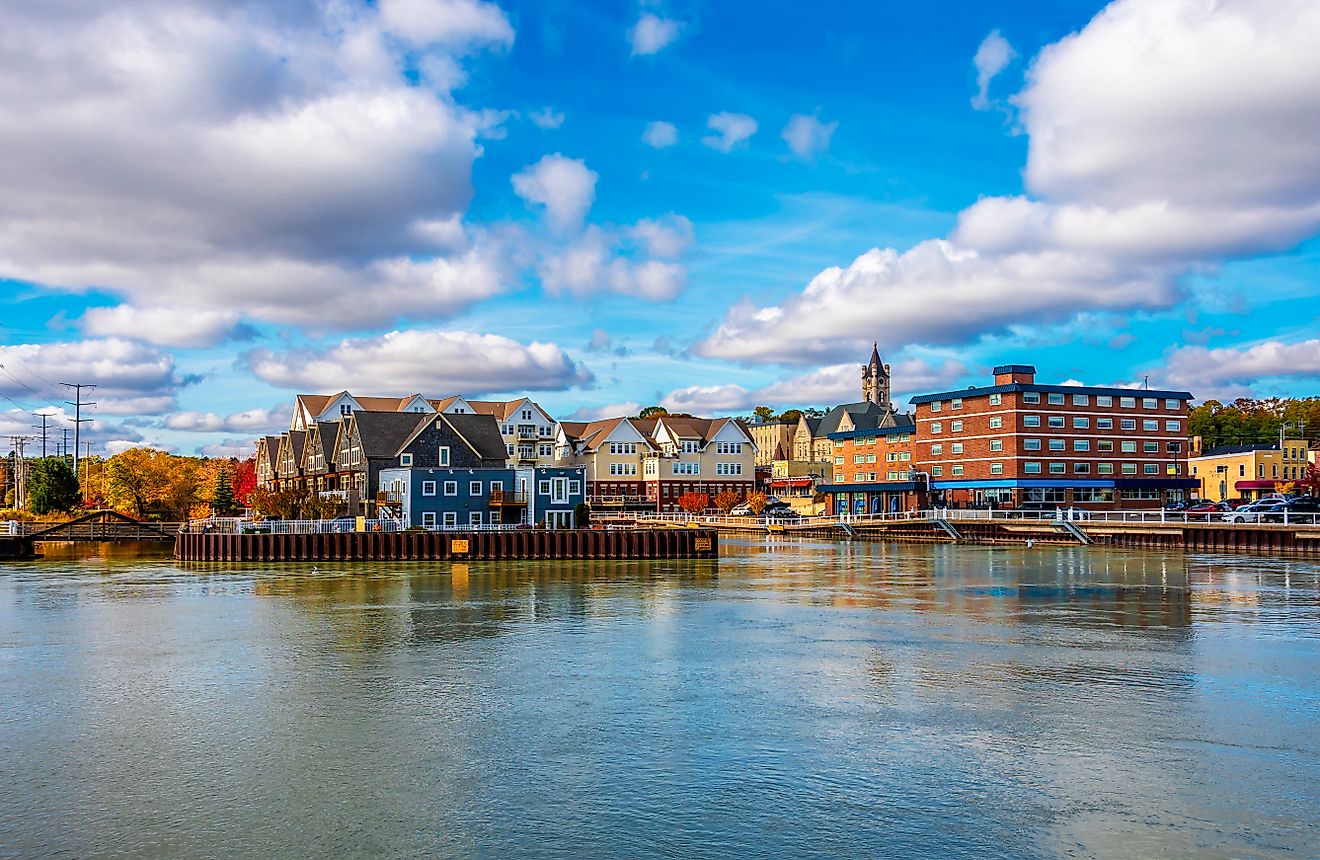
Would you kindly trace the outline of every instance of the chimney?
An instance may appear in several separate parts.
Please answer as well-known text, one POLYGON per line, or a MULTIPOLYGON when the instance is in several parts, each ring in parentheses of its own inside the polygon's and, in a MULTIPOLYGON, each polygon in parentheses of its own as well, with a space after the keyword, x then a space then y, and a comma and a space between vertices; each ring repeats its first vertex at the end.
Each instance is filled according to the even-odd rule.
POLYGON ((996 385, 1023 384, 1033 384, 1036 368, 1030 365, 1001 365, 993 368, 993 372, 996 385))

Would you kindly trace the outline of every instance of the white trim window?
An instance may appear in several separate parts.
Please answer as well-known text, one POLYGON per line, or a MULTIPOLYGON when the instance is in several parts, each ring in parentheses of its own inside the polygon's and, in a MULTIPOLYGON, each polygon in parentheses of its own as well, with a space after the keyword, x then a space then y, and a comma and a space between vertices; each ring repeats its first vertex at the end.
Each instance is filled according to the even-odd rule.
POLYGON ((437 487, 437 482, 432 480, 433 481, 423 481, 421 485, 421 495, 425 497, 433 497, 436 495, 437 487))
POLYGON ((475 497, 480 497, 482 494, 482 482, 478 480, 470 481, 469 490, 469 495, 475 497))
POLYGON ((482 522, 482 511, 469 511, 469 525, 481 526, 482 522))
POLYGON ((411 467, 413 464, 413 455, 410 453, 405 453, 400 455, 400 463, 401 467, 411 467))
POLYGON ((457 490, 458 482, 450 480, 452 481, 445 481, 443 485, 443 494, 446 496, 457 496, 457 490))
POLYGON ((570 496, 580 495, 582 492, 582 486, 580 480, 569 480, 569 492, 570 496))
POLYGON ((424 528, 433 529, 436 525, 436 513, 432 511, 422 512, 422 520, 421 524, 424 528))
POLYGON ((439 446, 438 453, 438 465, 442 467, 446 467, 450 465, 450 446, 439 446))
POLYGON ((545 479, 537 481, 537 493, 540 495, 550 495, 550 481, 545 479))
POLYGON ((442 513, 442 522, 445 527, 452 528, 457 525, 457 513, 453 511, 447 511, 442 513))

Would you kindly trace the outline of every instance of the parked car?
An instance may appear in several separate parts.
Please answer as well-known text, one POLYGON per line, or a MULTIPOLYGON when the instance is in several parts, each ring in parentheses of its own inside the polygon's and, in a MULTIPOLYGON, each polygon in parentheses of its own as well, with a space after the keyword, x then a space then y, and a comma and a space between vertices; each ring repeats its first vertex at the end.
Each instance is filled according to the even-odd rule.
POLYGON ((1231 510, 1235 510, 1248 504, 1251 504, 1253 500, 1242 498, 1236 498, 1234 499, 1227 500, 1223 503, 1231 510))
POLYGON ((1164 510, 1168 513, 1180 513, 1189 508, 1202 503, 1201 499, 1192 499, 1181 501, 1171 502, 1164 506, 1164 510))
POLYGON ((1262 514, 1261 521, 1266 522, 1281 523, 1285 521, 1285 513, 1288 521, 1294 521, 1304 524, 1314 524, 1320 521, 1320 499, 1309 497, 1295 497, 1284 503, 1276 510, 1262 514))
POLYGON ((1015 507, 1007 509, 1005 512, 1009 518, 1048 518, 1056 516, 1060 503, 1037 501, 1025 501, 1015 507))
POLYGON ((1228 504, 1221 502, 1201 501, 1179 512, 1189 519, 1210 519, 1219 517, 1232 510, 1228 504))
POLYGON ((1278 500, 1266 500, 1251 503, 1224 514, 1222 520, 1229 523, 1248 523, 1261 522, 1263 517, 1267 514, 1281 512, 1286 503, 1278 500))
POLYGON ((767 507, 762 513, 762 517, 767 520, 780 521, 786 521, 790 520, 795 521, 801 519, 801 515, 790 507, 785 505, 767 507))
POLYGON ((730 510, 730 516, 747 517, 754 516, 754 513, 750 507, 745 503, 741 503, 730 510))

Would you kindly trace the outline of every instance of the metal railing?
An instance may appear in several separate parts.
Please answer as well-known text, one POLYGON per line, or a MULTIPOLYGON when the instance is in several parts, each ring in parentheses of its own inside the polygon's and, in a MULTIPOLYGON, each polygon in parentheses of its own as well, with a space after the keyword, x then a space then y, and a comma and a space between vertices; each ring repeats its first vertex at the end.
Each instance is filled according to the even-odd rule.
MULTIPOLYGON (((286 534, 350 533, 358 530, 357 518, 341 518, 318 520, 295 520, 273 519, 256 520, 244 518, 208 518, 192 521, 181 526, 182 531, 195 533, 248 534, 257 533, 286 534)), ((401 531, 406 527, 402 521, 388 518, 363 520, 364 531, 387 532, 401 531)))
POLYGON ((492 505, 526 505, 528 502, 527 493, 523 491, 492 489, 489 494, 489 503, 492 505))
POLYGON ((1094 523, 1251 525, 1308 527, 1320 525, 1320 513, 1263 512, 1199 514, 1156 510, 1096 511, 1080 508, 1064 508, 1052 511, 1033 511, 937 508, 924 510, 857 514, 843 513, 785 518, 758 516, 738 516, 668 512, 643 512, 618 514, 639 521, 752 525, 769 521, 806 527, 918 521, 1033 523, 1094 523))

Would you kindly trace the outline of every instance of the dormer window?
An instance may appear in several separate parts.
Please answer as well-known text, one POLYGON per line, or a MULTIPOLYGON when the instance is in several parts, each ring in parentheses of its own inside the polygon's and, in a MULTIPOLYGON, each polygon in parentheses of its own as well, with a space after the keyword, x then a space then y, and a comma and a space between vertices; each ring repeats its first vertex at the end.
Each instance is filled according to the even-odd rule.
POLYGON ((403 467, 411 467, 413 464, 413 455, 410 453, 405 453, 400 456, 400 465, 403 467))
POLYGON ((350 415, 352 411, 352 408, 350 404, 340 404, 340 413, 343 418, 350 415))

